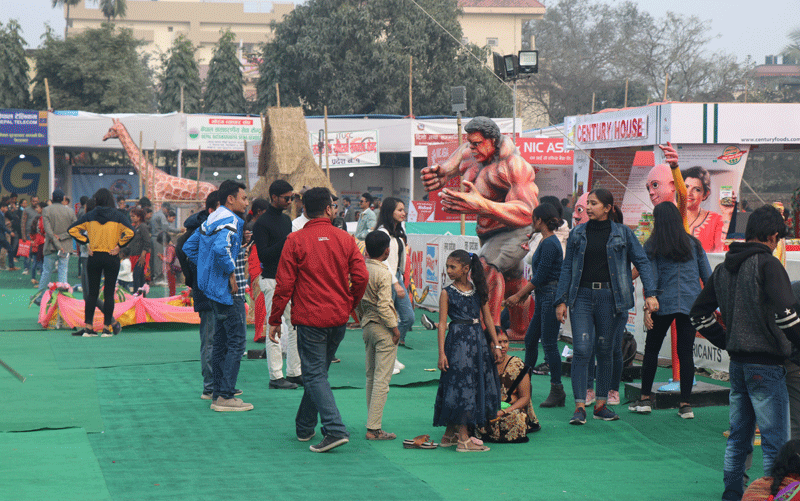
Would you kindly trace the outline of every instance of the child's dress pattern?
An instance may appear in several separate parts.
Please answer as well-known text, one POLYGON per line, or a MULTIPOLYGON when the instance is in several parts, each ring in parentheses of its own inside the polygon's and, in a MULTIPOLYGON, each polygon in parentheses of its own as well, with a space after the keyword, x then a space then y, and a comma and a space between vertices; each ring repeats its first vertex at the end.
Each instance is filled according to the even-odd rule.
POLYGON ((449 363, 449 369, 441 374, 435 405, 433 426, 444 426, 448 424, 482 426, 495 417, 500 407, 500 381, 487 339, 480 323, 481 306, 479 297, 474 290, 465 294, 451 285, 445 288, 448 294, 448 313, 451 321, 445 341, 444 351, 449 363), (477 323, 459 323, 462 322, 473 322, 477 319, 477 323))

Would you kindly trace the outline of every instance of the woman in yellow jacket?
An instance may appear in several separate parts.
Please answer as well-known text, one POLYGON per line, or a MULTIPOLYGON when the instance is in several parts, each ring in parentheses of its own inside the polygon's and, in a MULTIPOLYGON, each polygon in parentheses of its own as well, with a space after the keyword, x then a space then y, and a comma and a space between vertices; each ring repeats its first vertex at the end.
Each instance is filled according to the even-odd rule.
POLYGON ((96 207, 84 215, 69 228, 70 235, 81 244, 88 244, 89 254, 87 265, 88 291, 84 291, 85 311, 85 327, 73 334, 88 337, 98 336, 93 327, 94 312, 99 294, 101 275, 105 277, 103 315, 104 313, 104 326, 101 337, 109 337, 119 333, 121 326, 113 317, 115 288, 121 262, 118 256, 120 249, 129 243, 135 233, 128 218, 115 208, 114 197, 108 189, 102 187, 92 196, 96 202, 96 207))

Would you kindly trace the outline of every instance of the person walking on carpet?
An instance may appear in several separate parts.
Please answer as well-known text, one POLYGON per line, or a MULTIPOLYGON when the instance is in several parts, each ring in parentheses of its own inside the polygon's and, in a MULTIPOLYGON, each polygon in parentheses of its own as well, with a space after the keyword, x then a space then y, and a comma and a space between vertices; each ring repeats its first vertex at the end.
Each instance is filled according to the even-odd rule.
POLYGON ((315 429, 319 419, 322 424, 323 441, 310 447, 311 452, 325 452, 349 442, 349 435, 337 407, 328 379, 328 369, 345 334, 347 318, 364 294, 369 279, 363 258, 354 238, 344 231, 333 227, 332 221, 336 214, 335 200, 327 188, 312 188, 305 192, 303 199, 306 213, 310 219, 303 228, 289 235, 284 245, 278 266, 269 324, 269 340, 276 344, 279 340, 283 313, 287 304, 292 301, 291 322, 297 329, 297 342, 301 365, 304 393, 295 420, 297 439, 302 442, 310 441, 316 434, 315 429))

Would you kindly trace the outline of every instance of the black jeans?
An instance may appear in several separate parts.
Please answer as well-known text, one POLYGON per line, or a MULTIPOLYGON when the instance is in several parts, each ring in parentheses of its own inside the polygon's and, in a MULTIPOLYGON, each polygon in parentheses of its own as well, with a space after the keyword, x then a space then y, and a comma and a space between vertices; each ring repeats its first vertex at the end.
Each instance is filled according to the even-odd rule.
POLYGON ((120 266, 120 261, 118 256, 111 255, 106 252, 95 252, 88 258, 87 265, 87 274, 89 290, 87 295, 85 295, 85 322, 89 325, 93 324, 94 311, 96 307, 100 288, 101 275, 105 277, 104 292, 104 302, 102 311, 104 315, 104 326, 110 326, 114 323, 113 313, 115 301, 115 292, 116 282, 120 266))
POLYGON ((689 402, 694 376, 693 349, 695 331, 690 322, 688 315, 680 313, 675 313, 664 315, 652 315, 653 323, 653 328, 647 331, 643 361, 641 394, 648 397, 651 393, 657 367, 658 354, 660 350, 665 336, 674 319, 676 324, 677 338, 677 350, 680 367, 680 389, 682 402, 689 402))

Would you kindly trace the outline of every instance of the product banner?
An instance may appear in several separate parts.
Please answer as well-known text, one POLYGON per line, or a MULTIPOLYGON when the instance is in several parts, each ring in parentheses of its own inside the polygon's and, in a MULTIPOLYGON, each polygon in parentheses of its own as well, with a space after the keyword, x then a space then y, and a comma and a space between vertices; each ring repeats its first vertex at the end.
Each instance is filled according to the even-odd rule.
MULTIPOLYGON (((426 147, 433 145, 438 145, 448 143, 458 143, 458 126, 456 118, 449 120, 445 119, 435 120, 414 120, 412 154, 416 157, 422 157, 426 156, 426 147)), ((502 134, 511 136, 514 132, 514 121, 510 118, 495 118, 491 119, 498 125, 502 134)), ((466 142, 466 133, 463 128, 470 120, 466 118, 462 120, 462 140, 466 142)), ((517 119, 516 135, 519 136, 522 130, 521 124, 521 119, 517 119)))
POLYGON ((565 149, 563 138, 519 138, 517 141, 517 147, 522 157, 532 165, 537 166, 543 165, 552 166, 568 166, 572 168, 574 152, 570 150, 565 149))
POLYGON ((12 109, 0 110, 0 145, 27 146, 47 146, 47 112, 43 111, 12 109))
POLYGON ((260 177, 258 173, 258 168, 261 140, 249 140, 245 141, 245 162, 247 169, 248 189, 251 190, 254 188, 260 177))
POLYGON ((140 199, 139 188, 139 179, 138 174, 126 167, 96 166, 73 166, 71 180, 71 198, 75 203, 84 195, 91 197, 99 188, 108 188, 115 197, 122 196, 127 200, 136 200, 140 199))
POLYGON ((409 253, 411 261, 412 276, 416 290, 415 304, 433 311, 438 311, 440 291, 451 282, 447 276, 445 269, 446 261, 449 254, 458 249, 462 249, 472 253, 478 251, 480 244, 477 236, 443 235, 409 234, 408 237, 409 253))
POLYGON ((4 149, 0 148, 0 196, 7 196, 11 193, 16 193, 27 198, 34 195, 38 196, 42 200, 48 200, 48 151, 40 148, 24 148, 4 149))
POLYGON ((186 115, 187 138, 186 142, 188 150, 225 151, 243 151, 245 141, 250 140, 261 141, 262 135, 262 129, 259 117, 241 117, 198 115, 186 115))
MULTIPOLYGON (((337 132, 329 132, 327 136, 328 164, 332 168, 366 167, 373 166, 380 166, 378 130, 363 130, 361 131, 337 132)), ((309 132, 309 144, 315 159, 320 157, 320 132, 309 132)), ((325 166, 325 153, 323 150, 322 165, 325 166)))
MULTIPOLYGON (((687 218, 695 236, 700 239, 707 252, 722 252, 719 242, 727 237, 722 234, 722 221, 730 218, 723 214, 732 212, 732 198, 738 193, 749 150, 749 145, 706 145, 691 144, 687 145, 672 145, 677 149, 679 165, 688 191, 687 206, 687 218)), ((664 163, 664 157, 661 149, 655 148, 653 162, 635 162, 630 173, 622 206, 624 219, 627 224, 634 224, 641 220, 642 212, 652 212, 653 206, 646 186, 649 178, 664 185, 671 183, 671 177, 659 180, 655 173, 651 176, 653 165, 664 163)))
MULTIPOLYGON (((441 164, 445 161, 455 152, 459 145, 458 141, 428 146, 428 153, 427 157, 429 166, 441 164)), ((428 199, 433 205, 433 217, 432 221, 460 221, 460 214, 449 213, 445 211, 441 201, 440 195, 442 188, 428 193, 428 199)), ((445 187, 451 190, 459 190, 461 180, 459 175, 448 180, 445 187)), ((475 214, 470 214, 465 216, 467 221, 475 221, 477 217, 475 214)))

